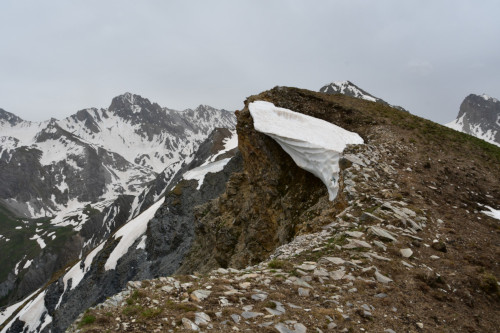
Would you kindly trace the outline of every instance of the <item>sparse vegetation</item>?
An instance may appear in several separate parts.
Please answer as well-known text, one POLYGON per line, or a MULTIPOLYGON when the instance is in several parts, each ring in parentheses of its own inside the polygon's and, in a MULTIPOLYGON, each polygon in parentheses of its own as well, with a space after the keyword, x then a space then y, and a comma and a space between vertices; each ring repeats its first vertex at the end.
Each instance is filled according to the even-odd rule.
POLYGON ((282 261, 277 259, 273 259, 268 263, 268 267, 274 269, 283 269, 285 267, 285 263, 282 261))
POLYGON ((81 327, 92 324, 96 321, 96 317, 92 314, 87 314, 85 315, 84 315, 79 324, 80 328, 81 327))

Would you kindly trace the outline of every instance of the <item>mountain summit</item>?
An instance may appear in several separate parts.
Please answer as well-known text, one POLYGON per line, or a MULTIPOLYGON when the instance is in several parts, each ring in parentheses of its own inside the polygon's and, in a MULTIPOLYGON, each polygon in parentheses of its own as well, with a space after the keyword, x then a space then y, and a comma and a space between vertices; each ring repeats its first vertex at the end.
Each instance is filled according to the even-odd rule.
POLYGON ((380 98, 376 97, 349 81, 335 81, 330 83, 323 86, 319 91, 320 92, 328 94, 341 94, 352 97, 370 101, 383 104, 388 105, 402 111, 408 111, 400 106, 392 105, 380 98))
POLYGON ((383 100, 372 95, 349 81, 335 81, 322 87, 319 91, 328 94, 343 94, 348 96, 362 99, 374 102, 377 102, 388 105, 388 103, 383 100))
POLYGON ((500 101, 497 99, 484 94, 480 95, 471 94, 465 98, 460 107, 457 119, 445 125, 454 129, 477 137, 495 145, 500 146, 500 101))

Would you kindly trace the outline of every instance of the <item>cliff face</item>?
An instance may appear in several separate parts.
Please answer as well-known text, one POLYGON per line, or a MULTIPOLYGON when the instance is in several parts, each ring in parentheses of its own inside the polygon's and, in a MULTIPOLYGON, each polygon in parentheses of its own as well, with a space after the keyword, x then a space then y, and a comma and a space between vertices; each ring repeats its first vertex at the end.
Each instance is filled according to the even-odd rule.
POLYGON ((341 123, 348 131, 360 128, 354 124, 354 111, 344 112, 325 102, 318 108, 318 99, 309 100, 309 103, 303 103, 310 97, 295 101, 288 99, 289 90, 280 87, 245 100, 245 108, 237 113, 237 130, 239 141, 238 145, 243 159, 244 171, 232 175, 225 193, 217 199, 197 209, 197 221, 195 241, 191 250, 178 272, 185 273, 196 271, 206 271, 216 267, 243 267, 260 262, 269 256, 276 247, 290 241, 295 235, 316 230, 327 223, 345 207, 345 198, 341 192, 334 202, 329 202, 326 187, 318 178, 298 167, 288 154, 271 138, 256 131, 247 104, 257 100, 264 100, 272 102, 277 106, 283 107, 334 123, 341 123))

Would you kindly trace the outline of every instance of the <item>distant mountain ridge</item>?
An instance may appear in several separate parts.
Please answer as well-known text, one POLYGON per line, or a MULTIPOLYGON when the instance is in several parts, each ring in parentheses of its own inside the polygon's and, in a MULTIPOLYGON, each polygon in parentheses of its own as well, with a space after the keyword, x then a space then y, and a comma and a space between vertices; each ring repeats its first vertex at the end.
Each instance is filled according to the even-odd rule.
POLYGON ((454 129, 477 137, 495 145, 500 146, 500 101, 497 99, 484 94, 480 95, 470 94, 464 100, 461 104, 457 118, 453 121, 445 125, 454 129))

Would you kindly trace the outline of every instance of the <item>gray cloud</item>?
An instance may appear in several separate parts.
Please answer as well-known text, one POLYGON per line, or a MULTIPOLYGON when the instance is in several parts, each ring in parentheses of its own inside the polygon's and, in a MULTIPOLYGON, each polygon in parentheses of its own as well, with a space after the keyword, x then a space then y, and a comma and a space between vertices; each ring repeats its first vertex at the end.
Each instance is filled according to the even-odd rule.
POLYGON ((296 1, 292 0, 188 1, 75 0, 25 1, 6 0, 0 3, 0 107, 29 120, 40 120, 52 117, 63 118, 86 106, 107 107, 114 96, 127 91, 138 93, 168 107, 182 109, 203 103, 226 109, 239 109, 245 97, 278 85, 296 86, 316 90, 329 81, 350 80, 375 95, 395 104, 401 105, 418 115, 440 122, 450 121, 455 117, 462 99, 469 93, 486 93, 500 98, 500 46, 497 42, 500 31, 500 22, 494 14, 500 12, 500 4, 497 0, 471 1, 460 0, 422 1, 361 1, 296 1))

